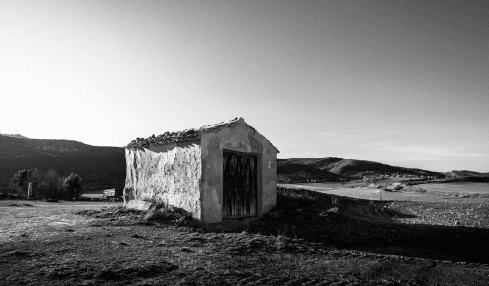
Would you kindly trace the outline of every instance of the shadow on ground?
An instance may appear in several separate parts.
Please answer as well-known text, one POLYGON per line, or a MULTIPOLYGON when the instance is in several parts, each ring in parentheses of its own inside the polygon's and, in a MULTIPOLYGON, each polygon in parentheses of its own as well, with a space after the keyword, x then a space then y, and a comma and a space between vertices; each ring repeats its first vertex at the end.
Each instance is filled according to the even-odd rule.
MULTIPOLYGON (((196 232, 219 233, 239 233, 243 232, 276 237, 285 237, 301 240, 311 244, 319 244, 339 249, 356 250, 373 253, 404 256, 418 258, 489 264, 489 249, 486 245, 489 241, 489 229, 463 226, 446 226, 441 219, 439 225, 406 223, 411 219, 418 219, 413 214, 401 212, 392 207, 393 203, 399 206, 407 202, 401 202, 370 200, 345 197, 302 189, 278 188, 277 209, 260 219, 253 221, 226 220, 222 224, 206 225, 194 220, 185 212, 176 208, 156 208, 146 212, 135 212, 133 216, 127 215, 135 211, 121 209, 109 209, 105 211, 82 211, 77 214, 90 215, 104 220, 92 222, 92 226, 114 226, 138 224, 147 225, 169 224, 177 227, 182 226, 196 232)), ((443 212, 450 213, 457 209, 450 205, 439 204, 443 212)), ((424 209, 426 213, 431 212, 435 214, 439 209, 434 210, 433 203, 424 209)), ((423 209, 423 202, 414 202, 423 209)), ((453 213, 454 218, 459 213, 453 213)))
POLYGON ((392 254, 431 259, 489 263, 489 249, 486 245, 489 241, 489 229, 471 227, 400 223, 397 218, 413 218, 413 215, 396 212, 388 207, 393 202, 385 201, 374 201, 342 197, 305 190, 279 188, 278 193, 277 211, 247 225, 249 232, 302 239, 339 248, 359 250, 385 254, 392 254), (332 208, 337 208, 338 212, 327 212, 332 208))

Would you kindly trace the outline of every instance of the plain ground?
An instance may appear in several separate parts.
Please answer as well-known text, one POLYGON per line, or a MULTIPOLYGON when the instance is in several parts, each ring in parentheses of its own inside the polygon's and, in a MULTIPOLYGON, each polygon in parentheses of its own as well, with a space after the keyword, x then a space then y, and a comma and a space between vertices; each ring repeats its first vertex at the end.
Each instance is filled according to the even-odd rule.
POLYGON ((489 239, 489 205, 486 199, 457 198, 440 201, 385 201, 357 199, 303 190, 279 188, 278 210, 257 221, 251 223, 232 221, 222 225, 208 226, 188 222, 164 221, 145 221, 145 213, 134 212, 123 209, 120 203, 68 202, 49 203, 34 201, 0 201, 0 285, 486 285, 489 280, 489 254, 486 246, 489 239))
POLYGON ((43 201, 26 200, 24 201, 14 200, 0 201, 0 243, 9 241, 16 240, 20 237, 27 237, 30 239, 40 239, 58 234, 60 230, 68 229, 72 227, 79 227, 87 225, 90 221, 85 218, 74 214, 77 210, 92 209, 99 209, 103 207, 110 207, 116 205, 122 205, 122 203, 117 204, 104 202, 80 201, 63 201, 50 203, 43 201))

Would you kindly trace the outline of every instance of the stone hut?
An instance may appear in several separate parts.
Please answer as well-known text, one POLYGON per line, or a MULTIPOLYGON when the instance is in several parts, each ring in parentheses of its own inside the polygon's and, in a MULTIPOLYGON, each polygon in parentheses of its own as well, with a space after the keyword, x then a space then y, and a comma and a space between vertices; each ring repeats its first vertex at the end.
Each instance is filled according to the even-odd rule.
POLYGON ((217 223, 225 219, 259 217, 271 210, 276 204, 276 162, 278 150, 274 145, 241 118, 237 118, 228 122, 175 132, 167 132, 158 136, 154 135, 145 139, 139 137, 128 145, 125 152, 127 173, 124 191, 124 204, 130 208, 144 208, 155 202, 163 202, 191 213, 193 217, 207 223, 217 223))

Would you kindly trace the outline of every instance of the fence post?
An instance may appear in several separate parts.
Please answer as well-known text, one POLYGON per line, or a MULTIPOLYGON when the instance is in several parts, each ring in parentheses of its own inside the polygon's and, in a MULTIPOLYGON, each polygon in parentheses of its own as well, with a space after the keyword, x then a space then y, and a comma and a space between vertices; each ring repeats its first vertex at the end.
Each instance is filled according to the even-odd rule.
POLYGON ((27 199, 30 199, 32 195, 32 184, 30 181, 28 185, 28 190, 27 199))

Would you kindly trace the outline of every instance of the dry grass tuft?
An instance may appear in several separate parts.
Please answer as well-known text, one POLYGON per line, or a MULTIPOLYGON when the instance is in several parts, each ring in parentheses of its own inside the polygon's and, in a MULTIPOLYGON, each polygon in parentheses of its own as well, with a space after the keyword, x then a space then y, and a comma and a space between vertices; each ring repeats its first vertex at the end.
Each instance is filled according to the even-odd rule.
POLYGON ((193 220, 191 214, 184 210, 173 206, 163 202, 157 202, 148 210, 143 220, 147 222, 173 222, 178 225, 185 225, 189 224, 189 222, 193 220))

